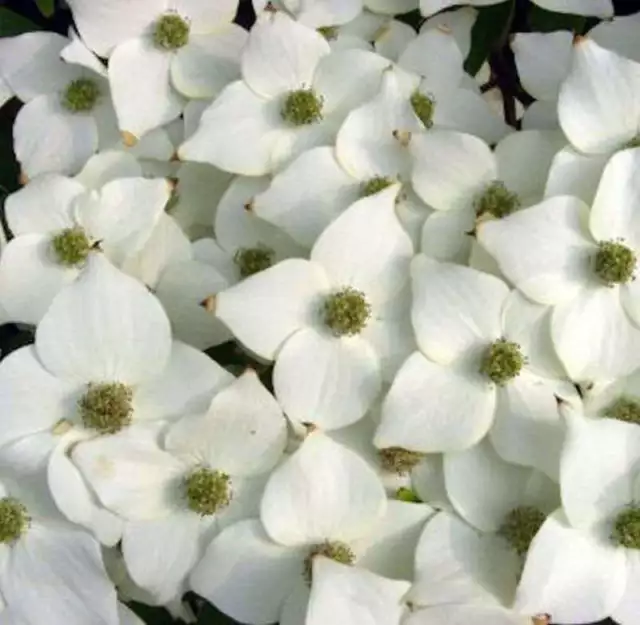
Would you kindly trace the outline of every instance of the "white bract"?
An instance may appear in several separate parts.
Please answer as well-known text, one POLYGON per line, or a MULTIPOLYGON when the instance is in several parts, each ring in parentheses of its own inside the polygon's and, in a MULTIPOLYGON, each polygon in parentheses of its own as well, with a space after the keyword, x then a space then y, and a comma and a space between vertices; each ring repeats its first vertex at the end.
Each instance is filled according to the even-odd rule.
MULTIPOLYGON (((613 16, 613 5, 612 0, 532 0, 536 5, 548 11, 593 16, 604 18, 613 16)), ((423 15, 428 16, 441 10, 458 4, 458 0, 420 0, 420 8, 423 15)), ((466 0, 465 3, 476 7, 483 7, 497 4, 505 0, 466 0)))

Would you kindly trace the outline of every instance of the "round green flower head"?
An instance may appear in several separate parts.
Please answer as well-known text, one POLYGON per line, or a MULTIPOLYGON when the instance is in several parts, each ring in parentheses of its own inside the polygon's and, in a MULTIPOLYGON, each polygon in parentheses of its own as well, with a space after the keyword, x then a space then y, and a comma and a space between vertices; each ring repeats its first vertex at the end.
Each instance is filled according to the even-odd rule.
POLYGON ((0 543, 5 544, 11 544, 21 537, 28 528, 31 520, 26 507, 16 499, 11 497, 5 497, 0 500, 0 543))
POLYGON ((230 478, 227 474, 207 468, 198 468, 185 478, 185 491, 188 508, 203 516, 212 515, 227 506, 231 500, 230 478))
POLYGON ((634 272, 636 265, 636 255, 631 249, 618 241, 603 241, 598 244, 598 250, 595 256, 594 270, 597 276, 608 286, 612 286, 628 282, 634 278, 634 272))
POLYGON ((640 549, 640 507, 636 504, 632 504, 620 513, 615 519, 611 536, 611 539, 616 545, 630 549, 640 549))
POLYGON ((87 78, 79 78, 68 84, 62 96, 62 106, 73 113, 82 113, 91 111, 97 103, 101 94, 99 86, 94 80, 87 78))
POLYGON ((433 127, 433 117, 435 110, 435 101, 431 98, 417 90, 413 92, 410 98, 410 103, 414 112, 427 129, 433 127))
POLYGON ((375 194, 387 188, 392 185, 395 181, 387 177, 377 176, 368 180, 361 185, 361 197, 367 197, 375 194))
POLYGON ((422 501, 416 493, 410 488, 402 487, 398 488, 395 494, 397 500, 410 503, 422 503, 422 501))
POLYGON ((322 97, 317 95, 313 89, 301 89, 288 93, 284 101, 281 111, 281 115, 284 120, 294 126, 300 126, 312 124, 322 120, 323 116, 322 111, 324 101, 322 97))
POLYGON ((272 249, 265 247, 258 247, 254 248, 239 248, 234 255, 234 262, 238 267, 243 278, 253 275, 272 266, 273 264, 275 253, 272 249))
POLYGON ((131 388, 121 383, 90 383, 87 391, 80 399, 78 403, 81 419, 86 428, 96 430, 101 434, 112 434, 120 431, 131 423, 133 414, 133 408, 132 404, 133 394, 131 388))
POLYGON ((331 41, 336 39, 338 35, 339 31, 338 26, 326 26, 317 28, 317 32, 323 36, 327 41, 331 41))
POLYGON ((480 197, 475 201, 476 216, 490 215, 497 218, 502 218, 509 215, 518 209, 521 205, 518 195, 509 191, 502 181, 493 181, 487 187, 480 197))
POLYGON ((602 414, 606 418, 614 419, 629 423, 640 424, 640 403, 633 399, 622 397, 616 400, 610 405, 604 409, 602 414))
POLYGON ((378 450, 378 455, 382 468, 386 471, 400 475, 407 474, 424 459, 426 454, 409 450, 399 447, 390 447, 378 450))
POLYGON ((312 580, 313 559, 317 556, 323 556, 345 565, 352 565, 355 561, 355 554, 347 544, 339 541, 327 541, 312 547, 304 563, 304 576, 306 581, 310 584, 312 580))
POLYGON ((359 334, 366 326, 371 314, 371 307, 362 292, 351 287, 347 287, 327 297, 324 303, 324 322, 335 336, 353 336, 359 334))
POLYGON ((58 263, 64 266, 71 267, 77 266, 85 262, 91 250, 91 243, 83 230, 78 226, 73 228, 65 229, 54 236, 51 242, 52 248, 58 263))
POLYGON ((488 349, 483 359, 480 370, 483 374, 487 376, 497 385, 502 386, 519 375, 526 361, 517 343, 511 342, 504 339, 499 339, 492 344, 488 349))
POLYGON ((190 27, 187 21, 179 15, 175 13, 166 13, 159 18, 156 23, 153 35, 153 39, 156 46, 161 49, 170 51, 179 49, 185 46, 189 40, 190 27))
POLYGON ((514 551, 520 556, 525 556, 533 539, 546 519, 546 515, 533 506, 523 506, 513 509, 508 513, 498 531, 498 534, 506 540, 514 551))

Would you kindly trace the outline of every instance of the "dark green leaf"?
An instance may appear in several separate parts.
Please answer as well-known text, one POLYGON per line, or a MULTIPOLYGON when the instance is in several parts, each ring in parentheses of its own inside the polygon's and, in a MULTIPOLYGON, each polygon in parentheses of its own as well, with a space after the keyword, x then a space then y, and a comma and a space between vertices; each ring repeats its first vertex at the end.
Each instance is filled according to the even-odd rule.
POLYGON ((163 608, 156 607, 152 607, 136 602, 131 602, 127 605, 143 620, 146 625, 183 625, 183 621, 174 620, 168 611, 163 608))
POLYGON ((515 0, 509 0, 498 4, 478 9, 479 14, 471 32, 471 50, 465 62, 465 69, 469 74, 474 75, 478 72, 493 50, 500 48, 504 43, 507 37, 510 24, 513 14, 515 0))
POLYGON ((238 625, 237 622, 225 615, 209 604, 206 604, 201 611, 196 625, 238 625))
POLYGON ((6 103, 4 107, 0 108, 0 198, 18 189, 18 179, 19 169, 14 156, 12 130, 15 118, 20 107, 20 103, 17 99, 13 99, 6 103))
POLYGON ((36 0, 36 3, 41 13, 46 17, 51 17, 55 11, 55 0, 36 0))
POLYGON ((566 30, 580 34, 584 34, 587 20, 584 16, 560 13, 556 13, 545 10, 533 4, 528 15, 529 25, 533 31, 547 32, 551 32, 559 30, 566 30))
POLYGON ((407 13, 396 15, 395 19, 405 23, 412 27, 417 31, 423 23, 424 19, 421 14, 419 10, 415 10, 407 13))
POLYGON ((23 33, 35 30, 39 30, 39 26, 22 16, 4 7, 0 7, 0 37, 15 36, 23 33))

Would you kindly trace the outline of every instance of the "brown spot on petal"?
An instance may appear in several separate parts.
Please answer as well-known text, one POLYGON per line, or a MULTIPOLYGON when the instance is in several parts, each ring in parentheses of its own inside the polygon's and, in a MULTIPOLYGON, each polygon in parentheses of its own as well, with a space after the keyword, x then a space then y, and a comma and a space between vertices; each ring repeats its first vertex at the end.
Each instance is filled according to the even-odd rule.
POLYGON ((27 175, 24 171, 21 171, 19 175, 18 180, 19 184, 23 186, 29 183, 29 179, 27 175))
POLYGON ((216 295, 211 295, 206 298, 200 302, 200 306, 205 309, 206 312, 214 314, 216 307, 216 295))
POLYGON ((551 619, 550 615, 546 614, 541 614, 532 617, 532 621, 533 625, 549 625, 551 619))
POLYGON ((582 35, 580 35, 576 34, 573 39, 573 45, 575 46, 586 43, 588 40, 588 38, 582 35))
POLYGON ((173 162, 177 162, 181 160, 178 152, 176 151, 175 151, 170 158, 170 161, 173 162))
POLYGON ((412 134, 410 131, 402 130, 397 130, 397 129, 392 132, 393 137, 404 147, 408 146, 411 140, 412 134))
POLYGON ((122 143, 127 147, 134 147, 138 143, 139 139, 132 133, 128 131, 124 131, 121 133, 122 143))
POLYGON ((254 200, 252 197, 252 199, 245 203, 244 205, 244 209, 248 212, 253 212, 254 206, 254 200))

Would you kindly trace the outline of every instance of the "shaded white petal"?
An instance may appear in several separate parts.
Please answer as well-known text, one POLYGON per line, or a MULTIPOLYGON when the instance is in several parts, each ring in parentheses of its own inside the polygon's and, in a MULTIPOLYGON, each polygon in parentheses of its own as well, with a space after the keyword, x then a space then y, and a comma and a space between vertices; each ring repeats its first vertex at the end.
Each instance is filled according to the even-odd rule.
POLYGON ((93 189, 98 189, 108 182, 114 180, 121 178, 129 178, 142 176, 142 169, 136 158, 131 154, 127 152, 116 150, 108 150, 98 153, 93 156, 87 161, 82 169, 74 178, 85 187, 93 189))
POLYGON ((619 54, 640 63, 640 46, 637 36, 637 30, 640 23, 640 15, 636 13, 631 15, 615 17, 611 20, 602 21, 589 31, 589 36, 602 47, 615 51, 619 54))
POLYGON ((435 210, 425 219, 420 236, 420 250, 428 257, 443 261, 456 262, 465 264, 469 261, 472 250, 472 234, 475 224, 475 212, 464 208, 456 210, 435 210))
POLYGON ((290 11, 295 12, 297 21, 305 25, 315 28, 330 25, 340 25, 349 22, 358 16, 362 10, 362 0, 285 0, 285 4, 290 11))
POLYGON ((640 65, 603 48, 590 39, 582 37, 574 45, 571 70, 561 88, 558 103, 558 113, 562 128, 573 145, 579 150, 588 154, 611 152, 631 139, 637 134, 640 115, 640 65))
POLYGON ((516 613, 500 606, 470 605, 463 605, 448 604, 430 606, 413 613, 404 621, 404 625, 441 625, 445 623, 449 625, 484 625, 489 622, 493 625, 531 625, 531 618, 516 613))
POLYGON ((627 582, 626 589, 621 600, 616 607, 611 615, 612 619, 619 623, 631 623, 636 617, 640 610, 640 606, 638 603, 638 598, 637 589, 640 582, 640 559, 638 553, 630 550, 628 554, 627 575, 627 582))
POLYGON ((483 191, 486 185, 497 177, 497 171, 495 159, 489 147, 480 139, 471 135, 456 132, 435 130, 412 139, 412 151, 414 159, 414 165, 411 178, 414 189, 427 204, 438 210, 470 209, 477 194, 483 191))
POLYGON ((167 0, 167 8, 187 17, 190 21, 192 30, 196 33, 209 32, 218 29, 222 26, 226 26, 228 22, 231 22, 235 16, 238 8, 238 0, 218 0, 214 3, 207 2, 202 0, 167 0))
POLYGON ((486 434, 493 420, 495 407, 495 391, 486 378, 467 366, 442 366, 428 360, 416 351, 402 366, 383 404, 382 420, 373 442, 378 448, 399 447, 427 453, 465 449, 476 443, 486 434), (439 398, 431 402, 426 398, 439 398))
POLYGON ((448 364, 475 349, 484 348, 501 337, 501 313, 509 291, 507 285, 497 278, 471 268, 431 260, 423 255, 418 255, 411 263, 413 302, 411 317, 418 344, 422 352, 437 363, 448 364))
POLYGON ((360 336, 337 338, 323 330, 304 328, 297 332, 285 342, 278 355, 273 373, 273 382, 275 393, 287 416, 295 421, 312 423, 324 429, 334 429, 347 426, 361 418, 371 406, 381 390, 382 383, 379 359, 370 344, 360 336))
POLYGON ((364 0, 364 4, 366 8, 377 13, 392 15, 409 12, 418 8, 419 0, 364 0))
POLYGON ((411 486, 421 500, 437 509, 450 509, 451 505, 448 499, 444 480, 443 461, 443 455, 439 454, 429 454, 411 471, 411 486))
POLYGON ((521 117, 521 126, 523 130, 559 130, 560 126, 557 111, 557 101, 547 102, 537 100, 527 107, 521 117))
POLYGON ((395 19, 391 19, 380 29, 376 35, 374 42, 375 51, 381 56, 392 61, 397 62, 399 58, 404 51, 408 44, 416 38, 416 32, 412 27, 405 23, 395 19))
POLYGON ((317 312, 318 300, 329 288, 325 272, 318 264, 298 259, 290 259, 252 276, 219 294, 216 299, 216 314, 233 332, 237 339, 263 358, 274 359, 276 353, 288 337, 298 330, 314 322, 317 312))
POLYGON ((225 614, 239 621, 256 625, 266 625, 278 621, 284 603, 298 579, 303 576, 303 561, 306 554, 302 551, 274 543, 265 533, 260 522, 255 519, 239 522, 222 531, 212 542, 190 576, 190 585, 193 590, 212 603, 225 614))
POLYGON ((89 256, 86 267, 74 282, 57 295, 36 331, 36 347, 38 355, 48 370, 64 378, 83 382, 116 381, 135 383, 145 380, 162 370, 169 356, 170 344, 170 331, 169 322, 159 302, 138 282, 118 271, 100 253, 89 256))
POLYGON ((535 4, 549 11, 589 16, 593 16, 601 18, 608 18, 613 16, 614 10, 613 4, 611 0, 535 0, 535 4))
POLYGON ((358 455, 319 432, 314 432, 308 436, 297 451, 273 472, 267 484, 261 503, 261 518, 268 535, 280 544, 292 546, 323 542, 328 539, 348 542, 363 537, 374 528, 385 513, 387 503, 384 488, 375 471, 358 455))
POLYGON ((296 22, 284 12, 264 12, 253 27, 242 56, 242 76, 252 90, 264 97, 271 98, 289 91, 311 86, 316 67, 320 59, 331 51, 326 40, 314 30, 296 22))
POLYGON ((571 299, 590 279, 590 259, 597 249, 586 229, 588 209, 579 199, 564 196, 549 199, 535 206, 512 214, 502 219, 484 222, 477 227, 477 237, 480 243, 496 259, 501 270, 523 293, 535 301, 546 304, 552 304, 571 299))
POLYGON ((600 537, 584 533, 569 526, 562 512, 558 511, 546 520, 531 544, 516 596, 515 609, 524 614, 550 614, 559 622, 583 623, 597 621, 610 615, 622 597, 627 577, 624 551, 600 541, 600 537))

